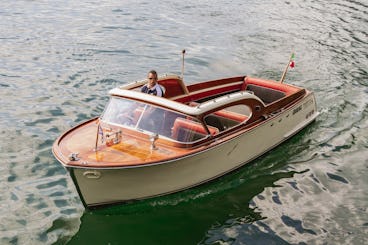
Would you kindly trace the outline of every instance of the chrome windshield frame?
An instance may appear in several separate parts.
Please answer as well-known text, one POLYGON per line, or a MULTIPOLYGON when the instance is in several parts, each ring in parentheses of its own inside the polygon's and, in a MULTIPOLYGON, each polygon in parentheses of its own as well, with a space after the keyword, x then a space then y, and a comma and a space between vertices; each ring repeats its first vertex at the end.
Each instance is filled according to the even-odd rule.
POLYGON ((205 139, 211 136, 208 132, 205 125, 195 117, 166 108, 144 102, 135 100, 128 98, 116 96, 112 96, 105 108, 101 116, 101 120, 104 124, 127 128, 141 132, 149 135, 154 134, 158 134, 160 138, 164 138, 173 141, 183 143, 194 143, 205 139))

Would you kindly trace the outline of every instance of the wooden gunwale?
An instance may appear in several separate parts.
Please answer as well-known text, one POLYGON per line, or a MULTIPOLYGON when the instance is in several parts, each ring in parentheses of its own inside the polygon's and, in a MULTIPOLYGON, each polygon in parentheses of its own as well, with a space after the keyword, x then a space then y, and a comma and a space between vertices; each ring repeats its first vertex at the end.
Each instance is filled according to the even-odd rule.
MULTIPOLYGON (((172 152, 176 152, 174 156, 152 161, 139 163, 135 162, 125 162, 124 164, 104 162, 103 164, 99 163, 95 163, 83 164, 78 161, 71 161, 63 154, 63 150, 60 145, 61 141, 80 128, 89 124, 95 123, 97 128, 97 117, 86 121, 67 131, 57 139, 54 144, 53 151, 58 160, 65 166, 70 167, 95 168, 111 168, 132 167, 145 166, 153 164, 161 164, 185 157, 189 157, 202 151, 226 142, 227 141, 242 134, 246 131, 258 126, 262 124, 261 121, 267 122, 267 121, 272 119, 268 119, 267 114, 274 112, 278 109, 287 109, 291 107, 307 94, 306 90, 292 86, 293 93, 290 93, 285 97, 266 106, 263 105, 256 100, 251 103, 251 106, 260 106, 260 111, 255 113, 251 119, 245 124, 240 124, 229 130, 220 132, 215 136, 210 136, 202 141, 189 144, 185 144, 169 140, 160 137, 157 142, 157 146, 163 148, 168 149, 172 152), (222 139, 219 141, 215 141, 218 139, 222 139)), ((244 77, 235 77, 233 78, 221 79, 202 83, 199 85, 191 85, 187 87, 190 93, 184 96, 192 98, 193 94, 207 92, 202 90, 207 90, 210 91, 208 87, 214 85, 227 88, 235 85, 240 87, 243 82, 244 77)), ((134 132, 133 130, 123 129, 129 133, 129 136, 139 138, 143 142, 148 142, 147 134, 140 132, 134 132)), ((225 105, 230 106, 234 104, 240 104, 244 101, 241 100, 225 105)), ((196 116, 202 121, 204 115, 201 114, 196 116)), ((215 108, 206 112, 210 113, 217 110, 219 108, 215 108)), ((285 88, 291 85, 281 84, 285 88)), ((106 149, 106 146, 99 149, 102 151, 106 149)), ((161 103, 156 105, 164 107, 161 103)))

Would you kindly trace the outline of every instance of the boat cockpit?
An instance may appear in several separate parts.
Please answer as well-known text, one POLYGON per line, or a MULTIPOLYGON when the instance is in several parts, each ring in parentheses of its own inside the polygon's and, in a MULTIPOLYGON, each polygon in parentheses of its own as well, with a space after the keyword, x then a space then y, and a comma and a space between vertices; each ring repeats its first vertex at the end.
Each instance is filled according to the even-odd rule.
POLYGON ((303 91, 299 88, 289 85, 271 82, 249 77, 237 77, 212 81, 185 86, 180 77, 176 76, 167 76, 159 79, 158 83, 165 88, 165 98, 140 93, 140 88, 146 81, 138 81, 110 91, 112 96, 102 116, 101 120, 107 129, 111 125, 146 134, 155 135, 159 138, 183 144, 192 145, 208 138, 234 130, 242 125, 264 119, 268 106, 275 112, 275 106, 284 106, 296 96, 300 96, 303 91))

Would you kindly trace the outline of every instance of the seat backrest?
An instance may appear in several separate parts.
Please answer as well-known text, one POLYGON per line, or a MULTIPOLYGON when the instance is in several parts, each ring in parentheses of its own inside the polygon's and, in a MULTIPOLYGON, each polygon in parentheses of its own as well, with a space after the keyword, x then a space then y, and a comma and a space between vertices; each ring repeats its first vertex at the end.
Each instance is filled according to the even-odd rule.
MULTIPOLYGON (((179 141, 186 142, 190 142, 204 137, 208 134, 207 133, 204 127, 201 123, 186 119, 182 118, 177 118, 174 123, 172 131, 172 138, 179 141)), ((213 127, 209 127, 209 130, 212 136, 218 133, 219 131, 217 128, 213 127)))
POLYGON ((167 78, 159 79, 158 84, 164 87, 164 93, 166 98, 169 98, 184 95, 185 93, 185 92, 182 87, 182 81, 178 78, 169 78, 171 77, 167 78))
POLYGON ((223 117, 229 119, 239 122, 242 122, 249 118, 245 115, 235 112, 233 112, 228 110, 222 109, 224 110, 221 110, 214 112, 215 115, 223 117))

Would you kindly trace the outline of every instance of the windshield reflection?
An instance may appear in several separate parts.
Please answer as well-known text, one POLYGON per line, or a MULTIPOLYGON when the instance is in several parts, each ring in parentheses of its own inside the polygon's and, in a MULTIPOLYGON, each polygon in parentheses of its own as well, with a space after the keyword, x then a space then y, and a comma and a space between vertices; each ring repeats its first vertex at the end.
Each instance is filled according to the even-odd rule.
POLYGON ((166 137, 172 140, 178 141, 186 143, 200 140, 208 136, 208 133, 201 123, 195 118, 166 109, 144 103, 122 98, 112 97, 109 102, 101 118, 104 122, 130 128, 141 131, 146 131, 150 133, 157 133, 158 135, 166 137))

